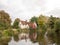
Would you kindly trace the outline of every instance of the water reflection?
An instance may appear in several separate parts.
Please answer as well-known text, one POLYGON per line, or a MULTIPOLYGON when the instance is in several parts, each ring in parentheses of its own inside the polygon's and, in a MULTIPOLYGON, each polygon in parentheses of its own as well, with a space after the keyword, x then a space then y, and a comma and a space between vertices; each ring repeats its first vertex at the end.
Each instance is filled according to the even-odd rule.
MULTIPOLYGON (((21 34, 19 34, 19 36, 18 36, 19 38, 17 42, 13 36, 10 42, 8 43, 8 45, 39 45, 39 42, 35 42, 34 44, 29 37, 29 36, 28 36, 29 34, 21 33, 21 34), (24 37, 26 36, 27 38, 24 37)), ((48 43, 48 40, 47 38, 46 35, 44 37, 45 37, 45 39, 46 39, 47 43, 46 45, 55 45, 55 44, 48 43)), ((17 38, 16 39, 17 39, 17 38)), ((41 45, 41 44, 40 44, 41 45)), ((45 44, 44 45, 45 45, 45 44)))
POLYGON ((12 40, 7 44, 10 45, 40 45, 37 43, 33 43, 29 40, 31 39, 27 39, 27 42, 25 39, 17 41, 18 42, 14 41, 14 38, 12 36, 12 40))

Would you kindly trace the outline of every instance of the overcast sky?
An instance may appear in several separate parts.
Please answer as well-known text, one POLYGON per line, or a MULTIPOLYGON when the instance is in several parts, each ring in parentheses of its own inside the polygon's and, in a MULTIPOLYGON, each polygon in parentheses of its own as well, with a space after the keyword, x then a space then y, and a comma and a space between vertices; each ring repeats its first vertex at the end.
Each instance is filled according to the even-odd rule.
POLYGON ((44 14, 48 16, 51 14, 53 14, 55 16, 59 16, 60 14, 60 0, 0 0, 0 10, 4 10, 9 13, 11 17, 13 20, 18 17, 19 18, 22 20, 27 20, 31 18, 33 16, 39 16, 40 14, 44 14))

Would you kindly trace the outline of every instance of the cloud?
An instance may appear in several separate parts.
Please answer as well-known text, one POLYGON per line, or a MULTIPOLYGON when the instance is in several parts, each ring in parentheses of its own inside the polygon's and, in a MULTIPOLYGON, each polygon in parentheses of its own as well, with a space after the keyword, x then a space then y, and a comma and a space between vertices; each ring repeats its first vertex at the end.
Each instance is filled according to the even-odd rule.
POLYGON ((0 9, 4 9, 6 7, 4 5, 0 4, 0 9))
POLYGON ((51 11, 52 9, 53 11, 55 7, 56 9, 59 8, 60 8, 60 1, 58 0, 0 0, 0 9, 3 9, 8 12, 13 20, 18 17, 19 18, 23 20, 27 20, 31 18, 33 16, 38 16, 42 13, 46 14, 47 13, 51 11))
POLYGON ((53 15, 55 17, 60 17, 60 9, 58 9, 54 8, 56 9, 49 11, 51 12, 46 13, 46 15, 50 15, 48 16, 53 15))

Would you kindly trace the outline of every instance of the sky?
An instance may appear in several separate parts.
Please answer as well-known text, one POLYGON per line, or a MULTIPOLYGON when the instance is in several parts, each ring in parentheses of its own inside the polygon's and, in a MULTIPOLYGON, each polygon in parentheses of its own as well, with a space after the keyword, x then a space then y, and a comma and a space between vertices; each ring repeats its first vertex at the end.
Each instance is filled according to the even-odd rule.
POLYGON ((28 20, 32 17, 35 16, 39 16, 41 14, 48 16, 52 15, 55 16, 60 17, 60 0, 0 0, 0 10, 4 10, 9 13, 10 17, 11 17, 12 21, 16 18, 20 18, 22 20, 28 20))

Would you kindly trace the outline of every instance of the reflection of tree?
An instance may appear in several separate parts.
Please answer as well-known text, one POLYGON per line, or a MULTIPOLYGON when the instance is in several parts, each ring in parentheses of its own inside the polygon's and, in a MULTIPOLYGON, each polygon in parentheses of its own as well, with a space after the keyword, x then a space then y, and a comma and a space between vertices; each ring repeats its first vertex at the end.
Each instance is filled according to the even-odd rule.
POLYGON ((13 29, 13 35, 12 35, 15 41, 19 41, 19 36, 18 36, 20 32, 20 30, 18 29, 13 29))
POLYGON ((11 30, 5 30, 1 32, 0 43, 2 45, 8 45, 8 42, 11 40, 12 32, 11 30))
POLYGON ((49 42, 53 44, 54 42, 55 44, 55 34, 54 29, 53 31, 52 29, 48 31, 47 35, 49 42))
POLYGON ((39 42, 39 45, 44 45, 45 44, 44 40, 45 40, 44 36, 45 34, 43 30, 38 30, 37 33, 37 42, 39 42))
POLYGON ((19 39, 18 35, 15 35, 13 36, 15 41, 19 41, 19 39))

